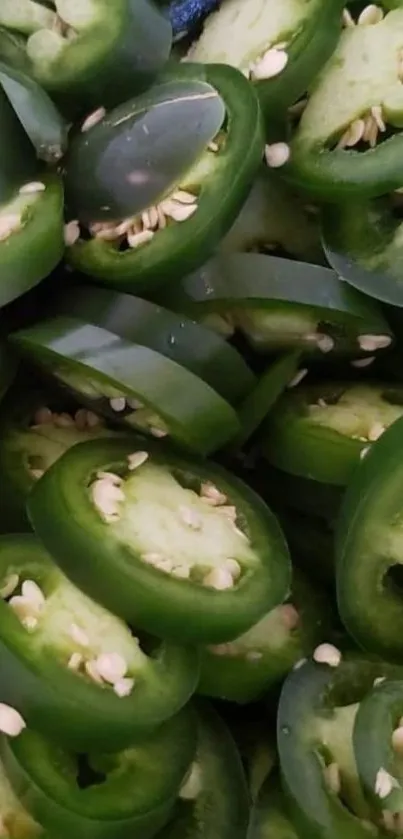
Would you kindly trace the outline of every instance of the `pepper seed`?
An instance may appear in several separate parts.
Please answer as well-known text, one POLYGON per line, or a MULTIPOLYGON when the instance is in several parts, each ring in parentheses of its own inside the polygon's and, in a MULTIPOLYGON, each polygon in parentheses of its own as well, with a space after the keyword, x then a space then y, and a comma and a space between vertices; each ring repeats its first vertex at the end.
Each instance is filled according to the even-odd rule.
POLYGON ((26 727, 26 723, 20 713, 15 709, 10 706, 0 702, 0 731, 9 736, 14 737, 18 736, 26 727))
POLYGON ((323 643, 316 648, 313 654, 313 659, 318 663, 326 664, 331 667, 338 667, 341 661, 342 656, 340 651, 334 646, 328 643, 323 643))
POLYGON ((280 142, 272 144, 266 144, 264 153, 266 162, 268 167, 277 169, 282 167, 289 161, 291 154, 291 150, 288 144, 284 142, 280 142))

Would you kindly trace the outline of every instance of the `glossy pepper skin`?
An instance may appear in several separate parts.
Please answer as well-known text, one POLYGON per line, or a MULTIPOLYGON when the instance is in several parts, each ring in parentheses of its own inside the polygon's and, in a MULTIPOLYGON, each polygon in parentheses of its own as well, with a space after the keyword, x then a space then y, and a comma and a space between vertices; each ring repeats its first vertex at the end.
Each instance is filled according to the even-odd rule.
POLYGON ((26 579, 35 582, 45 597, 37 622, 30 632, 5 599, 0 601, 1 622, 0 643, 0 700, 19 710, 29 727, 77 752, 124 749, 127 745, 147 736, 167 719, 177 713, 192 695, 198 681, 198 655, 194 649, 177 645, 155 642, 152 655, 145 655, 131 637, 129 630, 106 613, 98 610, 90 600, 83 600, 80 592, 70 586, 33 534, 0 536, 0 566, 3 586, 8 585, 11 577, 17 575, 18 581, 12 595, 18 595, 26 579), (97 627, 107 626, 105 630, 125 654, 136 679, 136 690, 121 698, 110 687, 90 679, 85 668, 80 672, 68 667, 71 655, 79 649, 71 634, 71 625, 77 621, 87 627, 86 634, 90 642, 87 657, 97 655, 97 643, 94 639, 94 619, 97 627))
MULTIPOLYGON (((212 150, 208 148, 177 186, 189 191, 197 196, 197 210, 185 221, 173 223, 157 231, 152 239, 136 249, 119 250, 113 242, 107 242, 99 238, 79 239, 67 252, 67 259, 77 270, 114 289, 134 293, 147 290, 175 279, 198 267, 215 249, 236 218, 248 193, 263 156, 264 142, 262 119, 258 98, 252 87, 239 71, 224 65, 195 65, 181 64, 163 77, 161 81, 182 83, 203 82, 218 92, 226 108, 226 120, 222 136, 212 150)), ((166 129, 172 130, 168 117, 166 129)))
MULTIPOLYGON (((201 643, 219 643, 235 637, 255 622, 267 611, 268 605, 281 603, 286 595, 290 579, 289 558, 282 534, 274 517, 261 499, 243 483, 217 466, 196 460, 188 460, 145 440, 90 442, 71 449, 39 481, 29 499, 29 515, 35 529, 70 578, 99 602, 108 603, 111 611, 138 625, 162 637, 183 638, 201 643), (127 466, 129 455, 139 449, 148 453, 144 475, 149 474, 147 496, 151 501, 151 475, 146 469, 157 469, 156 487, 158 491, 158 479, 169 480, 170 492, 177 500, 178 482, 172 483, 172 476, 179 475, 180 483, 197 491, 203 482, 212 482, 227 498, 227 505, 236 507, 239 525, 249 540, 243 539, 244 547, 236 547, 245 562, 245 575, 229 589, 218 590, 189 579, 178 579, 169 573, 165 574, 143 561, 142 554, 130 534, 123 541, 112 525, 103 521, 92 502, 87 489, 91 476, 113 464, 129 482, 131 476, 127 466), (83 550, 87 558, 84 566, 78 559, 83 550), (248 560, 244 557, 243 550, 248 552, 248 560)), ((205 546, 198 549, 198 562, 209 562, 205 546)), ((141 471, 135 471, 133 481, 141 480, 141 471)), ((168 515, 176 516, 176 507, 168 515)), ((181 494, 179 504, 186 503, 181 494)), ((214 552, 214 541, 208 549, 214 552)), ((167 538, 168 553, 172 549, 167 538)), ((139 486, 139 500, 143 496, 139 486)))
POLYGON ((393 568, 400 565, 402 553, 399 525, 400 517, 400 498, 403 481, 401 454, 403 450, 403 420, 399 419, 388 428, 363 460, 344 497, 336 535, 337 571, 337 592, 339 613, 348 630, 361 646, 390 660, 403 661, 402 629, 403 625, 403 612, 400 598, 392 583, 393 568))

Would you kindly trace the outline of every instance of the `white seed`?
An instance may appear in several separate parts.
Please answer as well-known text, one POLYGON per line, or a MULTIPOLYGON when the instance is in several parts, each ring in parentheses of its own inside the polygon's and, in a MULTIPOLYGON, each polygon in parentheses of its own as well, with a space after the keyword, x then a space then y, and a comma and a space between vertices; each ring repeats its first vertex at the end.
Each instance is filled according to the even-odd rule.
POLYGON ((230 573, 234 580, 239 579, 242 570, 240 565, 238 561, 232 558, 228 558, 230 559, 226 559, 222 567, 226 569, 230 573))
POLYGON ((386 131, 386 126, 383 117, 383 112, 381 106, 373 106, 371 109, 371 114, 376 124, 379 131, 384 132, 386 131))
POLYGON ((90 643, 89 638, 85 631, 79 626, 75 623, 72 623, 69 628, 68 633, 72 640, 80 646, 83 647, 88 647, 90 643))
POLYGON ((201 484, 200 494, 201 498, 211 503, 215 506, 225 505, 227 501, 227 496, 223 493, 213 484, 209 482, 205 482, 201 484))
POLYGON ((263 80, 275 77, 283 71, 287 65, 288 61, 288 54, 284 49, 271 48, 264 54, 262 58, 251 66, 250 73, 252 78, 256 80, 263 80))
POLYGON ((291 151, 290 147, 285 141, 272 144, 266 144, 264 153, 267 166, 271 168, 280 168, 286 164, 290 160, 291 151))
POLYGON ((373 683, 374 688, 375 687, 376 687, 383 683, 386 679, 386 677, 376 677, 373 683))
POLYGON ((326 664, 332 667, 336 667, 340 664, 342 656, 340 651, 334 646, 328 643, 323 643, 316 648, 313 654, 313 658, 317 663, 321 663, 326 664))
POLYGON ((179 189, 172 194, 172 199, 179 202, 184 204, 191 205, 197 202, 197 197, 190 192, 179 189))
POLYGON ((73 220, 64 225, 64 242, 66 247, 70 247, 74 245, 80 237, 80 228, 78 220, 73 220))
POLYGON ((280 607, 280 616, 283 623, 289 630, 295 629, 299 623, 300 619, 299 614, 295 607, 291 604, 285 604, 280 607))
POLYGON ((40 609, 44 606, 45 602, 45 597, 42 591, 38 585, 32 580, 25 580, 22 584, 21 590, 22 596, 28 600, 36 609, 40 609))
POLYGON ((118 486, 122 486, 124 482, 122 478, 114 473, 105 471, 98 471, 97 474, 97 478, 101 480, 105 480, 113 485, 118 486))
POLYGON ((87 411, 84 409, 80 409, 75 413, 74 418, 75 424, 78 430, 85 430, 87 427, 87 411))
POLYGON ((45 191, 46 187, 44 183, 40 182, 31 182, 22 186, 19 191, 20 194, 33 194, 45 191))
POLYGON ((34 425, 48 425, 53 423, 53 413, 48 407, 44 406, 36 410, 33 419, 34 425))
POLYGON ((234 583, 232 575, 225 567, 219 567, 211 570, 203 580, 203 585, 219 590, 225 590, 233 587, 234 583))
POLYGON ((141 555, 141 560, 147 564, 154 565, 152 566, 157 566, 164 558, 162 554, 155 552, 150 552, 141 555))
POLYGON ((360 455, 360 459, 363 460, 366 456, 368 454, 370 447, 365 447, 361 450, 360 455))
POLYGON ((80 653, 76 652, 74 652, 69 659, 67 666, 70 670, 77 671, 78 671, 83 662, 83 657, 80 653))
POLYGON ((28 616, 36 617, 38 612, 38 611, 35 605, 25 597, 18 595, 12 597, 8 602, 9 606, 15 613, 18 618, 22 621, 28 616))
POLYGON ((342 18, 343 26, 351 28, 355 27, 355 22, 351 14, 347 8, 346 7, 343 11, 342 18))
POLYGON ((368 441, 374 442, 378 440, 382 435, 386 429, 383 424, 379 422, 375 422, 370 429, 368 433, 368 441))
POLYGON ((263 657, 263 653, 259 651, 249 651, 246 655, 246 660, 249 662, 255 662, 260 661, 263 657))
POLYGON ((112 653, 101 653, 96 659, 95 664, 98 672, 103 680, 111 684, 114 684, 126 676, 127 668, 127 664, 123 656, 118 653, 112 653))
POLYGON ((138 468, 146 462, 149 456, 148 452, 143 451, 139 451, 133 453, 128 456, 128 467, 130 471, 132 471, 138 468))
POLYGON ((375 784, 375 794, 381 799, 388 797, 394 787, 398 787, 399 785, 395 778, 388 773, 382 766, 377 773, 375 784))
POLYGON ((103 517, 116 517, 119 513, 118 504, 125 500, 125 495, 122 489, 114 484, 108 479, 102 479, 94 482, 91 488, 92 499, 95 506, 103 517))
POLYGON ((154 235, 153 231, 149 230, 144 230, 138 233, 129 233, 127 237, 128 244, 130 248, 134 249, 151 241, 154 235))
POLYGON ((358 144, 364 137, 366 124, 364 120, 358 119, 353 121, 343 134, 340 139, 336 147, 340 149, 347 148, 351 148, 358 144))
POLYGON ((298 661, 297 661, 293 667, 293 670, 297 670, 301 668, 306 662, 308 660, 305 658, 303 658, 298 661))
POLYGON ((341 782, 340 771, 337 763, 333 762, 325 768, 325 776, 328 787, 330 791, 337 795, 341 792, 341 782))
POLYGON ((5 216, 0 216, 0 241, 4 241, 13 233, 21 229, 22 225, 22 218, 20 214, 10 214, 5 216))
POLYGON ((234 532, 241 538, 245 541, 248 542, 249 542, 249 538, 246 533, 235 525, 233 527, 234 532))
POLYGON ((15 709, 10 706, 0 702, 0 731, 9 736, 14 737, 19 735, 26 727, 26 723, 20 713, 15 709))
POLYGON ((334 349, 335 345, 335 341, 331 336, 323 334, 318 336, 316 343, 319 350, 323 353, 329 353, 334 349))
POLYGON ((91 679, 93 681, 98 684, 103 684, 103 681, 98 671, 95 661, 91 660, 85 662, 85 670, 87 674, 91 679))
POLYGON ((403 727, 399 726, 393 731, 392 738, 392 744, 394 751, 400 754, 403 754, 403 727))
MULTIPOLYGON (((219 147, 218 143, 214 141, 210 141, 210 142, 208 145, 208 150, 213 151, 211 152, 215 153, 219 151, 219 147)), ((247 75, 249 76, 249 72, 247 75)))
POLYGON ((372 352, 377 350, 386 348, 390 346, 392 342, 391 336, 385 335, 374 335, 369 334, 365 335, 358 336, 358 343, 361 349, 365 351, 372 352))
POLYGON ((121 412, 125 410, 126 406, 126 399, 123 397, 117 397, 109 399, 109 404, 112 410, 116 412, 121 412))
POLYGON ((134 398, 130 398, 126 400, 128 401, 127 402, 128 406, 134 410, 139 410, 145 407, 143 406, 145 405, 138 400, 134 398))
POLYGON ((45 470, 37 469, 31 469, 30 472, 31 477, 35 479, 35 480, 39 480, 45 473, 45 470))
POLYGON ((30 632, 34 631, 37 627, 39 622, 37 618, 32 615, 27 615, 27 616, 23 618, 21 622, 25 629, 30 632))
POLYGON ((101 425, 103 425, 103 421, 98 415, 91 411, 87 410, 86 413, 86 419, 87 425, 89 428, 93 428, 98 427, 101 425))
POLYGON ((135 682, 134 678, 122 678, 114 684, 113 689, 115 693, 119 698, 123 698, 129 696, 134 688, 135 682))
POLYGON ((192 508, 181 505, 179 508, 179 513, 181 520, 182 518, 183 523, 194 530, 200 530, 202 526, 202 521, 200 515, 194 510, 192 508))
POLYGON ((176 566, 172 568, 171 575, 179 579, 188 579, 190 575, 190 570, 188 567, 184 566, 176 566))
POLYGON ((297 386, 305 377, 308 373, 308 369, 306 368, 302 368, 304 369, 299 370, 292 380, 290 382, 288 385, 288 389, 293 388, 297 386))
POLYGON ((19 575, 15 573, 8 575, 0 589, 0 596, 2 599, 6 599, 12 595, 19 583, 19 575))
POLYGON ((190 204, 186 205, 172 200, 162 202, 162 209, 165 215, 177 222, 183 222, 187 220, 195 213, 198 208, 198 204, 190 204))
POLYGON ((360 359, 354 360, 351 362, 351 366, 357 368, 365 368, 371 365, 375 360, 375 356, 371 356, 371 357, 360 359))
POLYGON ((373 25, 378 23, 382 21, 384 16, 383 9, 373 3, 365 8, 361 13, 358 18, 358 25, 373 25))
POLYGON ((197 798, 201 791, 202 787, 202 775, 200 767, 196 762, 194 762, 186 779, 179 791, 179 797, 183 800, 193 800, 197 798))
POLYGON ((88 131, 101 121, 106 115, 106 111, 104 107, 100 107, 89 115, 87 117, 84 121, 81 126, 81 132, 85 133, 88 131))
POLYGON ((75 423, 74 418, 70 415, 66 413, 55 413, 53 416, 53 422, 55 427, 64 428, 74 427, 75 423))

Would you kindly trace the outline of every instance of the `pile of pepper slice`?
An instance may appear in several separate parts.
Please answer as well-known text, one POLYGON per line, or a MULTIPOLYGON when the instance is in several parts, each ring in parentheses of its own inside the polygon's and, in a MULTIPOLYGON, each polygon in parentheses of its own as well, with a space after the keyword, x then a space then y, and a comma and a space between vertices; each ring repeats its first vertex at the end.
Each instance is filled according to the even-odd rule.
POLYGON ((403 832, 403 0, 113 0, 0 0, 0 837, 11 839, 268 839, 380 839, 403 832))

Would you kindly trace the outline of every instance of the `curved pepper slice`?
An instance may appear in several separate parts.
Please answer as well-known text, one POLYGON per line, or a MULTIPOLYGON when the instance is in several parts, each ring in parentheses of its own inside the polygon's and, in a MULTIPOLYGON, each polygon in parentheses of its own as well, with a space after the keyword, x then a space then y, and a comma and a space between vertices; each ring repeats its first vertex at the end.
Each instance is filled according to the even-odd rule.
POLYGON ((4 836, 10 839, 42 839, 44 836, 44 831, 41 825, 37 823, 30 814, 21 800, 21 790, 16 794, 11 785, 2 760, 0 758, 0 795, 1 817, 1 826, 4 836))
MULTIPOLYGON (((181 64, 162 80, 166 85, 202 85, 216 91, 225 106, 226 114, 224 126, 213 142, 200 156, 195 165, 183 175, 179 183, 173 184, 173 194, 157 206, 149 206, 146 213, 124 219, 123 223, 107 228, 90 227, 89 236, 80 236, 76 226, 71 246, 67 250, 67 258, 79 271, 102 281, 113 288, 133 292, 166 282, 196 268, 210 256, 234 221, 247 195, 262 159, 264 145, 261 115, 258 99, 251 86, 241 73, 228 66, 181 64)), ((168 122, 164 132, 175 130, 168 122)))
POLYGON ((403 438, 403 420, 399 419, 389 428, 364 459, 349 486, 344 499, 337 529, 337 583, 339 612, 344 624, 353 637, 365 648, 381 654, 389 660, 403 660, 403 609, 394 574, 398 574, 402 559, 400 520, 400 499, 403 483, 402 464, 403 438))
POLYGON ((402 150, 403 140, 400 131, 378 143, 379 135, 385 133, 386 127, 400 129, 403 124, 403 96, 399 70, 400 55, 403 45, 403 8, 389 12, 380 22, 346 28, 332 56, 319 75, 290 145, 290 158, 280 172, 295 186, 324 201, 337 201, 354 197, 375 197, 401 187, 403 180, 402 150), (362 143, 365 150, 354 150, 362 143))
POLYGON ((299 839, 299 836, 289 817, 287 810, 287 803, 278 778, 274 779, 270 776, 265 782, 259 793, 257 800, 253 806, 248 830, 247 839, 299 839))
POLYGON ((18 710, 29 726, 74 750, 118 750, 151 732, 163 722, 178 712, 194 691, 198 677, 198 656, 196 650, 156 641, 150 655, 143 652, 139 640, 132 635, 128 626, 91 600, 66 579, 33 535, 0 536, 1 612, 0 650, 0 700, 18 710))
POLYGON ((35 530, 68 576, 84 591, 122 617, 162 637, 183 638, 201 643, 218 643, 236 638, 286 597, 290 579, 289 557, 278 523, 262 500, 240 481, 214 465, 184 459, 146 440, 128 441, 94 441, 73 447, 49 469, 29 495, 29 515, 35 530), (120 498, 110 488, 107 477, 100 486, 95 476, 106 471, 119 476, 120 498), (85 552, 85 565, 79 559, 85 552))
POLYGON ((401 670, 376 659, 372 661, 351 655, 335 667, 337 650, 330 648, 331 664, 308 661, 290 674, 283 687, 278 712, 277 735, 282 782, 293 822, 301 839, 336 839, 341 836, 351 839, 364 839, 379 834, 371 820, 371 810, 364 796, 357 773, 352 740, 354 725, 360 701, 372 687, 374 679, 389 676, 401 677, 401 670))
POLYGON ((1 501, 0 530, 10 532, 23 532, 31 529, 26 514, 26 500, 34 484, 61 454, 75 444, 99 437, 114 436, 115 432, 107 428, 103 420, 92 412, 74 407, 66 406, 66 399, 55 398, 46 392, 42 392, 36 387, 30 392, 27 387, 27 381, 17 381, 0 408, 0 473, 8 491, 1 501))
POLYGON ((403 307, 403 250, 402 246, 403 224, 393 211, 399 208, 400 195, 396 194, 371 201, 356 200, 341 204, 329 205, 323 213, 323 231, 324 247, 328 260, 340 277, 352 286, 374 298, 397 307, 403 307))
POLYGON ((57 298, 54 307, 55 313, 79 318, 116 334, 122 338, 150 348, 186 368, 204 381, 232 404, 239 402, 256 385, 255 377, 237 350, 212 331, 193 321, 138 297, 115 293, 106 289, 80 287, 69 289, 65 295, 57 298))
POLYGON ((78 399, 102 414, 156 437, 170 436, 180 445, 204 455, 217 449, 233 437, 239 429, 239 421, 233 408, 207 384, 185 368, 147 347, 132 343, 107 330, 74 318, 58 317, 14 334, 12 340, 22 353, 69 388, 78 399))
POLYGON ((168 819, 183 780, 194 755, 197 741, 194 714, 189 708, 162 725, 154 734, 137 745, 112 754, 92 753, 85 756, 78 756, 43 738, 36 732, 26 729, 12 742, 4 738, 0 742, 0 752, 11 784, 17 794, 21 794, 30 813, 46 830, 48 835, 70 838, 73 834, 86 839, 122 839, 131 837, 143 839, 154 836, 158 830, 168 819))
POLYGON ((359 356, 362 335, 390 334, 390 329, 373 302, 341 282, 335 272, 327 268, 263 254, 249 253, 226 253, 216 257, 194 273, 186 277, 174 288, 161 289, 158 296, 159 301, 199 319, 209 313, 217 314, 228 321, 230 329, 239 328, 256 351, 265 352, 297 349, 320 358, 336 355, 359 356))
POLYGON ((161 70, 169 57, 172 35, 170 23, 160 11, 148 0, 114 0, 112 12, 109 0, 82 0, 78 6, 73 0, 52 0, 47 5, 31 0, 19 0, 18 5, 12 0, 2 0, 0 15, 0 26, 20 34, 25 47, 30 73, 46 89, 54 93, 67 94, 87 103, 92 102, 97 105, 121 101, 136 90, 146 88, 161 70))
POLYGON ((316 645, 325 638, 328 627, 325 612, 327 605, 322 594, 317 595, 300 572, 295 572, 292 587, 292 594, 288 601, 271 611, 243 635, 229 643, 203 648, 201 662, 201 673, 198 692, 207 695, 241 703, 251 702, 263 696, 265 692, 282 680, 295 663, 311 652, 316 645))
MULTIPOLYGON (((37 172, 35 178, 25 183, 20 180, 19 187, 6 202, 0 201, 0 307, 20 296, 43 280, 57 265, 62 258, 64 249, 63 230, 63 189, 61 179, 56 176, 37 172)), ((3 162, 0 157, 0 170, 3 162)), ((0 171, 0 184, 3 175, 0 171)))
POLYGON ((276 467, 292 474, 329 484, 346 485, 370 447, 385 431, 387 427, 403 416, 403 388, 379 383, 360 384, 332 382, 301 386, 283 396, 269 416, 262 441, 262 453, 276 467))
POLYGON ((158 839, 177 839, 182 836, 188 839, 212 839, 216 836, 222 839, 244 839, 247 827, 249 814, 249 805, 247 787, 241 761, 234 742, 224 723, 213 709, 205 703, 196 705, 198 711, 199 737, 195 760, 187 780, 181 790, 173 817, 166 827, 158 835, 158 839))
POLYGON ((188 59, 203 63, 224 63, 237 67, 255 83, 265 115, 269 120, 277 108, 285 109, 305 93, 336 46, 341 31, 343 0, 282 0, 281 5, 275 0, 253 0, 246 4, 241 0, 226 0, 218 10, 207 18, 201 35, 188 51, 188 59))

